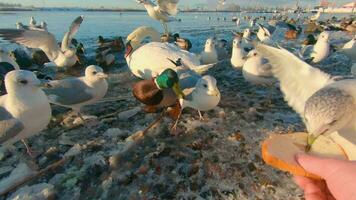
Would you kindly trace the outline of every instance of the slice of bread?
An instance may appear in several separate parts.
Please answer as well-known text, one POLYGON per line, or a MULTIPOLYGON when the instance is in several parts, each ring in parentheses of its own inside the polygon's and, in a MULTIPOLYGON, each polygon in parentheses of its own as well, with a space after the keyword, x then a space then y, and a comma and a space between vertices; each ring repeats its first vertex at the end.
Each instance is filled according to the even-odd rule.
MULTIPOLYGON (((294 133, 292 134, 274 134, 269 138, 264 141, 262 145, 262 155, 263 159, 267 164, 284 171, 287 171, 295 175, 303 176, 315 179, 322 179, 318 176, 304 170, 298 163, 295 159, 295 155, 299 153, 305 153, 307 142, 308 133, 294 133)), ((340 146, 333 142, 330 138, 323 136, 319 136, 312 146, 308 154, 323 157, 342 159, 348 160, 346 155, 340 146)))

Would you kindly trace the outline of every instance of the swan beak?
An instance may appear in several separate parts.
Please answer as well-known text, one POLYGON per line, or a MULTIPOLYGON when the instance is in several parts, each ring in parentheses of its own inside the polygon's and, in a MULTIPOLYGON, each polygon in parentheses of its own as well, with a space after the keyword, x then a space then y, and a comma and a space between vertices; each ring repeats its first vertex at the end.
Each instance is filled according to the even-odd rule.
POLYGON ((185 96, 180 87, 179 83, 175 83, 173 86, 173 88, 172 88, 174 92, 177 96, 179 99, 184 99, 185 97, 185 96))

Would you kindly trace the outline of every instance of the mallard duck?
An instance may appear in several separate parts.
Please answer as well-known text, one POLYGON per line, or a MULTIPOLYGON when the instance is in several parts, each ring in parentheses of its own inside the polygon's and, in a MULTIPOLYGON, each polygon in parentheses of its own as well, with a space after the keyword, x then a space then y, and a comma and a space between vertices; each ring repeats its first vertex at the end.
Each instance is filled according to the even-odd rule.
POLYGON ((306 46, 311 45, 317 44, 316 43, 317 41, 313 34, 309 34, 309 36, 308 34, 306 38, 302 43, 302 45, 306 46))
POLYGON ((167 68, 169 69, 164 70, 160 75, 155 78, 147 80, 143 80, 136 83, 133 87, 133 95, 137 100, 146 105, 145 112, 155 112, 157 109, 170 106, 177 102, 177 98, 183 98, 184 96, 179 83, 179 78, 177 73, 173 69, 167 68))

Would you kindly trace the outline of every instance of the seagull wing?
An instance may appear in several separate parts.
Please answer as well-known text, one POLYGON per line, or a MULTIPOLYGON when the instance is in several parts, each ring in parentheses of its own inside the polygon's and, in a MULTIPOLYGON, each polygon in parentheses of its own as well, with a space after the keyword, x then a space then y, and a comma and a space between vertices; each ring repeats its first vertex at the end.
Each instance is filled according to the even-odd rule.
POLYGON ((61 46, 62 51, 64 51, 68 50, 71 44, 71 42, 74 37, 77 33, 84 18, 83 16, 79 16, 73 21, 70 27, 68 32, 64 35, 61 46))
POLYGON ((334 82, 331 78, 331 76, 323 72, 318 69, 311 66, 301 60, 293 54, 283 48, 279 49, 269 46, 261 44, 257 44, 256 48, 258 52, 268 59, 273 68, 272 70, 275 76, 279 79, 281 88, 289 105, 296 111, 303 116, 305 104, 308 99, 317 91, 330 83, 334 82))
POLYGON ((12 116, 4 107, 0 107, 0 144, 2 144, 19 134, 24 128, 24 126, 21 121, 20 121, 17 119, 12 117, 12 116))
POLYGON ((52 103, 60 105, 68 105, 66 106, 82 103, 90 100, 94 98, 90 91, 90 88, 81 80, 77 78, 70 78, 61 80, 55 81, 48 82, 51 87, 52 88, 44 89, 44 91, 47 95, 51 103, 52 103))
POLYGON ((61 51, 56 42, 54 35, 48 32, 44 31, 28 30, 6 29, 0 29, 0 37, 2 37, 6 40, 20 44, 30 48, 38 48, 45 52, 45 53, 51 61, 55 60, 58 56, 58 55, 61 51))
POLYGON ((179 0, 157 0, 157 3, 159 7, 160 11, 167 13, 170 15, 176 15, 178 12, 178 4, 179 0))

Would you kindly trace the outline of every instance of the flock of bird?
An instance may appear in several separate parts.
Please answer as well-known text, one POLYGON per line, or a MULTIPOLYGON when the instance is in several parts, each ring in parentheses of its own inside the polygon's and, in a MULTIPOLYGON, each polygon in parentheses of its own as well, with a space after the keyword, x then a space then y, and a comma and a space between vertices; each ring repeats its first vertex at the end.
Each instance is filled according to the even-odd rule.
MULTIPOLYGON (((236 19, 238 27, 243 20, 250 20, 250 26, 241 33, 234 32, 230 51, 227 47, 229 43, 225 40, 219 40, 215 37, 207 39, 203 50, 199 55, 189 51, 193 44, 188 39, 180 38, 178 34, 170 35, 167 23, 175 20, 174 15, 178 13, 177 5, 180 0, 157 0, 157 6, 149 0, 137 1, 146 8, 149 16, 163 24, 164 34, 162 35, 152 27, 143 26, 136 29, 126 38, 125 57, 129 69, 134 76, 142 79, 132 86, 133 96, 144 105, 144 112, 156 112, 170 107, 174 108, 171 116, 175 121, 171 129, 176 130, 183 109, 189 107, 198 111, 200 119, 204 120, 201 111, 209 111, 218 106, 221 96, 218 86, 218 81, 211 75, 205 75, 220 61, 229 60, 235 70, 242 70, 243 77, 251 84, 271 87, 280 87, 288 104, 303 118, 309 133, 309 146, 319 135, 326 134, 331 135, 335 141, 348 141, 345 151, 350 154, 349 159, 355 159, 351 152, 356 150, 356 79, 352 77, 334 77, 311 65, 324 61, 331 53, 330 36, 334 27, 345 22, 335 19, 327 23, 318 20, 321 13, 308 19, 298 16, 297 20, 284 15, 274 16, 269 20, 265 17, 236 19), (293 53, 279 46, 274 47, 273 34, 284 28, 286 40, 303 37, 301 33, 309 23, 322 28, 317 39, 313 37, 318 33, 318 29, 306 37, 299 52, 293 53)), ((0 54, 0 70, 3 82, 3 94, 0 98, 0 145, 7 146, 22 140, 31 155, 31 150, 25 140, 45 129, 51 118, 51 104, 70 108, 84 121, 80 111, 82 107, 96 102, 105 96, 109 87, 106 75, 101 67, 94 65, 86 67, 84 76, 54 80, 39 80, 32 71, 21 70, 17 63, 3 51, 0 54)), ((85 17, 80 16, 72 22, 59 45, 54 35, 48 32, 46 22, 36 25, 35 19, 31 18, 29 27, 17 22, 17 29, 0 29, 0 37, 4 39, 21 45, 25 48, 42 50, 49 60, 44 66, 53 66, 57 69, 70 68, 78 62, 77 47, 72 43, 85 17)), ((356 58, 356 36, 336 51, 344 54, 354 62, 356 58)), ((99 37, 100 44, 105 50, 96 57, 104 63, 112 63, 115 59, 105 48, 113 43, 99 37)), ((356 65, 354 64, 351 71, 356 77, 356 65)), ((347 25, 355 25, 354 20, 347 25)), ((355 35, 355 31, 349 33, 355 35)))

